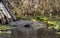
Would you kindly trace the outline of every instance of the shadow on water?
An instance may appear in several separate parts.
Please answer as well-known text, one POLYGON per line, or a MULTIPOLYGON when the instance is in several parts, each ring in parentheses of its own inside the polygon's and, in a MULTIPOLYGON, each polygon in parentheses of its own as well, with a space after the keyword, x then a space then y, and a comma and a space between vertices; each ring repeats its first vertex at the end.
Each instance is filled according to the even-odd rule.
POLYGON ((55 33, 57 32, 53 29, 49 29, 45 28, 44 29, 40 29, 37 31, 32 31, 34 30, 27 32, 22 32, 17 29, 15 29, 11 30, 11 33, 4 33, 0 34, 0 38, 60 38, 60 35, 55 33))
POLYGON ((18 31, 12 32, 12 33, 11 37, 12 36, 11 38, 60 38, 60 35, 56 34, 55 30, 43 29, 39 29, 41 30, 36 31, 36 35, 35 36, 33 31, 32 33, 32 31, 28 33, 24 33, 20 31, 16 30, 18 31), (33 37, 36 36, 38 37, 33 37))

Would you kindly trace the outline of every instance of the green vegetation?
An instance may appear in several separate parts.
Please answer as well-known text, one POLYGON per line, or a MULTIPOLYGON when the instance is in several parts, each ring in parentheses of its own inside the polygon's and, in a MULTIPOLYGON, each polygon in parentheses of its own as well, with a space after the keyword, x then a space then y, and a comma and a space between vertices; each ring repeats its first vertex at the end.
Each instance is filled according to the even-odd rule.
POLYGON ((50 21, 49 18, 45 17, 34 17, 36 18, 32 18, 34 19, 41 22, 48 24, 50 25, 48 25, 49 27, 47 28, 52 29, 53 28, 57 30, 55 31, 59 31, 60 29, 60 21, 50 21))
POLYGON ((0 25, 0 30, 7 30, 13 28, 11 26, 7 25, 0 25))
POLYGON ((56 15, 60 14, 59 12, 60 8, 60 4, 59 0, 53 0, 55 1, 51 0, 36 0, 38 1, 35 0, 31 1, 31 2, 26 0, 23 2, 22 0, 18 0, 17 2, 17 0, 13 0, 13 2, 9 2, 6 0, 6 3, 7 5, 15 15, 21 18, 22 17, 28 17, 32 16, 30 17, 39 16, 48 16, 52 17, 52 15, 56 15), (35 5, 33 1, 36 1, 36 3, 35 5))
POLYGON ((34 18, 32 20, 36 21, 36 20, 50 25, 49 26, 48 28, 53 28, 57 30, 60 30, 60 23, 59 25, 60 21, 59 22, 60 18, 60 1, 58 0, 37 0, 29 1, 25 0, 25 1, 20 0, 16 1, 18 0, 13 0, 13 2, 9 2, 6 0, 6 3, 7 5, 15 15, 17 19, 18 20, 22 19, 27 20, 31 20, 29 19, 34 18), (35 1, 36 1, 36 3, 32 2, 35 1))

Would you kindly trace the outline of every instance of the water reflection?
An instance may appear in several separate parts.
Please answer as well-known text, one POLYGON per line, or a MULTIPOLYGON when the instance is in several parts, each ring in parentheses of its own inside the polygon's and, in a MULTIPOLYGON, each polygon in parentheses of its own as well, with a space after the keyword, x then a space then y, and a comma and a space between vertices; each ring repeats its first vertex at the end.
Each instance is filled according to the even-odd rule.
POLYGON ((60 35, 56 34, 56 33, 52 28, 51 30, 47 29, 40 29, 37 31, 36 32, 32 31, 28 32, 29 33, 25 32, 24 33, 16 29, 13 30, 9 32, 12 32, 10 33, 6 33, 8 32, 2 33, 0 33, 0 38, 56 38, 60 38, 60 35), (37 36, 38 37, 36 37, 36 36, 37 36))

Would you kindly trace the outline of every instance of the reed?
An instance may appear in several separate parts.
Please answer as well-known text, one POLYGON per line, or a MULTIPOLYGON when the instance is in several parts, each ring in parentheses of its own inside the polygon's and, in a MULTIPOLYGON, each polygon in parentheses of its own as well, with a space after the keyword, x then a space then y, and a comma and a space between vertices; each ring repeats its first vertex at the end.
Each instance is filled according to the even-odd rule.
POLYGON ((60 1, 58 0, 13 0, 13 2, 8 2, 7 0, 7 4, 8 6, 12 11, 15 15, 21 17, 22 16, 23 17, 36 16, 42 16, 40 15, 46 16, 44 15, 49 16, 51 17, 53 15, 55 15, 60 14, 59 11, 60 13, 59 9, 60 11, 60 1), (10 4, 9 5, 9 3, 10 3, 10 4))

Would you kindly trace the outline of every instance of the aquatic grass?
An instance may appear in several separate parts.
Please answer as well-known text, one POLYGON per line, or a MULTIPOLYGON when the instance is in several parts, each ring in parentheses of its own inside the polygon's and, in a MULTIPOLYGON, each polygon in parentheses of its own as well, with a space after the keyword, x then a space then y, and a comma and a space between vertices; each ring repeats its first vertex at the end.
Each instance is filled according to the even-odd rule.
POLYGON ((0 30, 7 30, 13 28, 11 26, 7 25, 0 25, 0 30))

